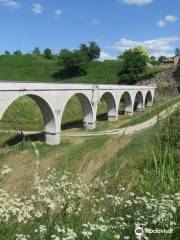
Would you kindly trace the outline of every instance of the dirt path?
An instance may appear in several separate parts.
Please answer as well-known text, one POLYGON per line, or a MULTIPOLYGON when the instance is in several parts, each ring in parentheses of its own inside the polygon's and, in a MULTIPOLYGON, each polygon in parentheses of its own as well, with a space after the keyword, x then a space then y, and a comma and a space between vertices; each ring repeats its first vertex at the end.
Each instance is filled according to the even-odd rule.
POLYGON ((139 132, 143 130, 144 129, 151 127, 157 123, 159 121, 164 119, 177 108, 180 104, 180 103, 178 103, 174 105, 169 107, 165 110, 160 113, 149 120, 145 121, 146 122, 141 123, 131 126, 124 128, 110 130, 102 131, 91 133, 62 133, 62 136, 77 137, 89 137, 94 136, 113 135, 131 135, 137 132, 139 132))

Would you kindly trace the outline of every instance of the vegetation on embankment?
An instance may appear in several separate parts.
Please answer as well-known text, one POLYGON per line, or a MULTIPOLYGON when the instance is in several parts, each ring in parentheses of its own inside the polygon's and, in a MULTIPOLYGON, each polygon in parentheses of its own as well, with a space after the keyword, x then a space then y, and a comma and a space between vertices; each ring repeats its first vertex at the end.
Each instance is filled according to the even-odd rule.
POLYGON ((138 124, 146 121, 152 118, 173 105, 179 102, 180 102, 180 96, 177 97, 166 101, 165 101, 161 103, 155 103, 153 107, 153 108, 150 109, 150 111, 145 111, 145 112, 141 114, 135 115, 132 116, 129 121, 119 126, 124 127, 126 127, 138 124))
MULTIPOLYGON (((61 68, 58 63, 58 58, 54 57, 51 59, 46 59, 41 56, 36 55, 32 55, 10 55, 0 56, 0 80, 15 81, 34 81, 43 82, 50 81, 48 82, 75 83, 87 83, 110 84, 119 84, 119 79, 118 74, 121 69, 122 65, 122 60, 108 60, 103 62, 95 61, 90 62, 88 67, 86 76, 77 77, 66 79, 61 78, 58 73, 61 68)), ((145 71, 144 76, 162 71, 168 67, 159 65, 152 68, 147 67, 145 71)))
MULTIPOLYGON (((79 239, 84 240, 89 238, 95 240, 128 239, 135 239, 134 229, 139 226, 152 229, 172 229, 172 234, 157 234, 150 235, 146 234, 146 238, 151 237, 151 240, 179 240, 179 231, 178 227, 180 215, 179 171, 180 167, 179 159, 180 155, 179 147, 180 141, 180 113, 179 109, 162 122, 160 122, 154 127, 134 136, 130 144, 109 159, 105 160, 104 166, 96 172, 96 177, 91 185, 87 185, 73 174, 62 171, 58 172, 54 170, 49 173, 47 180, 39 183, 32 195, 25 198, 8 197, 3 191, 1 197, 1 205, 2 213, 0 217, 0 235, 1 239, 11 240, 30 239, 38 240, 42 238, 47 240, 52 239, 79 239), (8 215, 8 220, 2 217, 8 215), (16 215, 12 214, 16 209, 16 215)), ((87 140, 91 156, 84 154, 86 150, 84 143, 80 146, 75 153, 74 158, 76 154, 81 158, 80 152, 82 148, 83 156, 81 164, 77 158, 73 159, 73 155, 70 155, 71 159, 70 163, 77 169, 76 162, 79 166, 83 166, 88 157, 93 158, 93 149, 95 149, 94 156, 99 149, 106 151, 105 141, 109 138, 100 137, 99 140, 87 140)), ((68 155, 67 155, 65 167, 66 171, 68 164, 68 155)), ((41 159, 44 165, 46 159, 41 159)), ((114 144, 111 144, 114 149, 114 144)), ((8 169, 3 170, 8 172, 8 169)), ((47 146, 48 149, 52 148, 47 146)))

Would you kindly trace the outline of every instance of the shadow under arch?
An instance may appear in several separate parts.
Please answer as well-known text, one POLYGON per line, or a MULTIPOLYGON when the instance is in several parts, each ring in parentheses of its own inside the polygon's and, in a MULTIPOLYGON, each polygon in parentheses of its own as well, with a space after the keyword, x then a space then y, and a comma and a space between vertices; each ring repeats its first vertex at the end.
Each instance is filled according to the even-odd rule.
POLYGON ((97 120, 101 121, 109 119, 107 120, 111 121, 116 120, 117 116, 117 112, 116 109, 117 109, 115 100, 113 94, 109 92, 104 92, 100 98, 100 102, 97 111, 97 120), (100 108, 101 106, 101 110, 100 108), (98 114, 99 113, 101 114, 98 114))
MULTIPOLYGON (((52 136, 56 131, 56 124, 54 114, 50 106, 44 98, 38 95, 32 94, 28 94, 24 95, 19 97, 19 95, 10 102, 8 104, 4 109, 1 119, 1 121, 8 110, 14 103, 22 98, 30 98, 37 105, 39 109, 42 114, 42 118, 43 124, 42 128, 45 128, 38 131, 41 133, 35 134, 31 134, 26 136, 25 138, 28 139, 28 137, 32 140, 42 140, 46 142, 48 144, 52 144, 51 134, 52 136)), ((27 130, 26 127, 23 126, 19 124, 16 125, 18 125, 16 129, 18 128, 23 135, 23 131, 27 130)), ((29 108, 29 113, 27 109, 27 111, 29 115, 33 113, 31 111, 29 108)), ((28 124, 37 124, 34 122, 30 123, 28 124)), ((21 103, 20 101, 19 105, 23 104, 23 102, 21 103)), ((38 128, 34 129, 37 130, 37 129, 38 128)))
POLYGON ((61 119, 61 129, 64 130, 72 128, 83 128, 92 129, 93 127, 93 109, 92 105, 90 101, 86 95, 82 93, 75 93, 69 98, 64 107, 62 112, 61 119))
POLYGON ((127 91, 125 91, 122 95, 120 99, 119 106, 119 113, 120 115, 124 114, 127 115, 132 114, 133 107, 132 106, 132 99, 130 93, 127 91))
POLYGON ((151 91, 148 91, 145 98, 145 107, 152 107, 153 103, 153 99, 151 91))
POLYGON ((134 102, 133 110, 136 111, 143 111, 143 95, 141 91, 138 91, 136 94, 134 102))

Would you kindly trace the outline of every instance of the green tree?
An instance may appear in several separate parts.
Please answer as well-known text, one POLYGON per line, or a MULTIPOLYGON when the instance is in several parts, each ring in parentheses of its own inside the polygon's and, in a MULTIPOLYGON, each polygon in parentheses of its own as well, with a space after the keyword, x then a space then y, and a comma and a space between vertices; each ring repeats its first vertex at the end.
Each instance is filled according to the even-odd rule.
POLYGON ((146 49, 142 46, 137 46, 133 48, 134 52, 135 52, 139 53, 147 58, 147 61, 149 59, 149 55, 146 49))
POLYGON ((158 62, 154 56, 151 56, 149 62, 153 65, 159 65, 160 64, 159 61, 158 62))
POLYGON ((77 50, 71 51, 67 49, 64 49, 60 52, 59 57, 59 63, 62 68, 63 66, 63 70, 61 71, 61 75, 63 75, 65 77, 81 76, 87 74, 87 71, 89 59, 85 53, 79 50, 77 50))
POLYGON ((52 53, 51 49, 47 48, 44 50, 44 57, 47 59, 52 59, 52 53))
POLYGON ((176 57, 178 55, 180 55, 180 48, 176 48, 175 53, 176 57))
POLYGON ((22 55, 21 51, 20 50, 16 50, 14 53, 14 55, 22 55))
POLYGON ((168 59, 164 56, 160 56, 158 59, 158 62, 162 64, 164 60, 168 59))
POLYGON ((10 52, 7 50, 5 50, 4 55, 10 55, 10 52))
POLYGON ((40 55, 41 53, 41 52, 39 48, 40 47, 35 47, 33 51, 33 54, 36 55, 40 55))
POLYGON ((90 61, 92 61, 99 58, 100 56, 101 49, 100 48, 97 44, 96 42, 92 41, 93 42, 89 42, 89 45, 83 44, 80 45, 80 51, 81 51, 85 54, 86 54, 90 61))
POLYGON ((147 63, 148 58, 147 55, 143 54, 142 53, 141 51, 137 51, 137 48, 133 49, 130 49, 125 51, 122 57, 123 59, 123 63, 122 68, 118 75, 120 80, 119 83, 133 84, 137 82, 139 79, 139 75, 143 73, 145 70, 147 63))

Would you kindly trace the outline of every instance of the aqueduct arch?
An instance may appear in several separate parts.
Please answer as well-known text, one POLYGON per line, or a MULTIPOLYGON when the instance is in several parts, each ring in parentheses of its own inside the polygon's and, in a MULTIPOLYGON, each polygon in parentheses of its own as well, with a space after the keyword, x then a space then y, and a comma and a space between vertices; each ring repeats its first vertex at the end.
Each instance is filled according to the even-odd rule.
POLYGON ((61 119, 62 121, 62 117, 67 104, 68 104, 68 103, 75 95, 78 98, 82 108, 83 112, 83 120, 84 128, 87 129, 94 129, 95 127, 94 118, 94 114, 92 105, 90 101, 86 95, 82 93, 76 93, 72 95, 68 98, 68 99, 64 105, 63 110, 61 115, 61 119))
POLYGON ((100 98, 100 101, 105 101, 107 106, 108 111, 107 113, 107 117, 109 121, 116 121, 118 117, 118 113, 117 106, 115 99, 112 93, 108 92, 106 92, 102 94, 100 98))
POLYGON ((148 91, 145 98, 145 107, 152 107, 153 103, 153 99, 151 91, 148 91))
POLYGON ((136 94, 134 101, 134 106, 133 107, 134 111, 143 111, 144 107, 143 101, 144 103, 143 99, 143 95, 141 91, 138 91, 136 94))
POLYGON ((120 99, 119 105, 122 104, 123 104, 123 111, 125 115, 129 115, 133 114, 133 106, 131 94, 127 91, 125 91, 122 95, 120 99))
MULTIPOLYGON (((54 115, 53 111, 50 106, 47 102, 46 100, 39 96, 34 94, 27 94, 22 96, 26 96, 30 98, 36 103, 40 110, 42 114, 44 122, 44 131, 43 131, 45 135, 45 142, 52 145, 57 144, 60 142, 59 136, 55 137, 54 136, 57 131, 57 122, 54 115)), ((17 100, 21 97, 17 96, 11 100, 4 108, 0 115, 0 119, 2 119, 3 116, 9 107, 17 100)), ((30 112, 29 114, 31 114, 30 112)))

